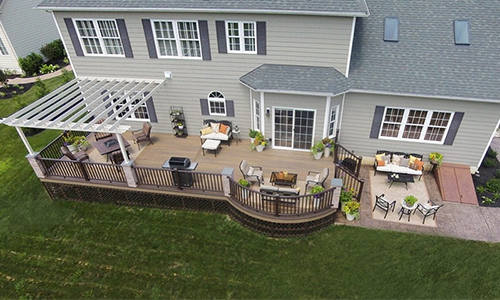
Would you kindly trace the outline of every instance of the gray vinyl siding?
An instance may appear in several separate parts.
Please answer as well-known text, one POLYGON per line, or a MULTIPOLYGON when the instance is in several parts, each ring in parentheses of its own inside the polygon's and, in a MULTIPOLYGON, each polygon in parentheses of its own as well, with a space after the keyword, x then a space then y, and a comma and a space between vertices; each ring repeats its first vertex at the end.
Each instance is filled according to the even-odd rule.
POLYGON ((428 154, 436 151, 442 153, 444 157, 444 162, 450 162, 468 165, 473 169, 477 167, 488 144, 499 119, 500 103, 482 103, 466 101, 393 96, 348 93, 346 97, 340 140, 341 144, 346 148, 354 150, 359 155, 372 158, 377 150, 385 150, 418 153, 424 155, 424 161, 428 161, 428 154), (453 145, 440 145, 428 143, 379 139, 369 139, 375 106, 386 106, 408 108, 416 108, 460 112, 464 112, 465 114, 455 139, 453 145))
POLYGON ((41 1, 37 0, 6 0, 3 4, 2 11, 0 18, 6 32, 15 51, 18 58, 27 56, 30 52, 35 52, 39 53, 39 48, 45 44, 59 38, 59 35, 51 13, 42 10, 32 9, 41 1))
POLYGON ((8 53, 8 55, 1 55, 0 53, 0 69, 4 70, 8 69, 9 70, 14 70, 20 74, 21 70, 17 61, 17 56, 16 58, 15 52, 10 43, 8 37, 0 23, 0 37, 8 53))
POLYGON ((158 123, 154 129, 163 132, 171 132, 168 114, 169 106, 183 106, 189 135, 198 135, 203 119, 215 117, 201 115, 199 99, 205 99, 211 91, 219 91, 229 100, 234 100, 235 117, 216 117, 214 118, 231 120, 242 129, 241 136, 247 136, 252 117, 249 98, 249 89, 237 81, 243 75, 264 63, 293 64, 334 67, 345 73, 347 61, 352 22, 352 18, 315 17, 299 16, 246 15, 201 14, 116 13, 100 13, 56 12, 56 18, 75 70, 79 77, 99 77, 163 79, 165 70, 172 71, 173 78, 167 80, 166 87, 154 94, 158 123), (208 20, 211 60, 149 58, 149 54, 142 25, 142 19, 177 20, 208 20), (64 22, 64 18, 123 18, 126 24, 133 52, 135 58, 100 57, 76 56, 73 46, 64 22), (267 55, 229 53, 224 55, 218 52, 215 20, 254 21, 266 21, 267 55))

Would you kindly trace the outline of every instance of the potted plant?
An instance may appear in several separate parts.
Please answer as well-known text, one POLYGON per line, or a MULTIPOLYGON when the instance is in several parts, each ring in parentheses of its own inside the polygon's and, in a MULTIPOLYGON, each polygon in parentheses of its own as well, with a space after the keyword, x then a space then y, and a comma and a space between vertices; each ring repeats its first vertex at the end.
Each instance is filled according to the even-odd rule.
POLYGON ((323 143, 325 147, 324 154, 325 157, 329 157, 331 152, 331 149, 334 145, 334 140, 328 137, 327 137, 323 139, 322 142, 323 143))
POLYGON ((181 122, 177 122, 177 126, 179 130, 182 130, 184 126, 185 125, 181 122))
POLYGON ((341 191, 340 195, 339 200, 341 204, 341 210, 343 211, 345 204, 353 200, 354 193, 354 189, 351 188, 349 191, 347 188, 343 188, 341 191))
POLYGON ((441 153, 437 152, 433 152, 429 154, 429 159, 431 163, 432 164, 440 166, 442 162, 443 156, 441 153))
POLYGON ((404 197, 404 201, 406 205, 406 206, 411 207, 415 206, 414 205, 418 200, 415 196, 411 195, 404 197))
POLYGON ((260 133, 259 131, 251 129, 249 129, 249 135, 251 142, 251 144, 253 144, 256 137, 258 133, 260 133))
POLYGON ((346 214, 346 216, 347 220, 352 221, 355 219, 359 219, 359 211, 360 203, 356 201, 350 201, 346 203, 343 210, 346 214))
POLYGON ((252 144, 252 149, 258 150, 256 151, 258 152, 262 152, 267 145, 267 142, 264 135, 261 133, 259 132, 258 131, 252 144))
POLYGON ((90 145, 90 144, 86 139, 84 136, 75 136, 73 145, 79 149, 79 150, 83 150, 83 151, 87 150, 90 145))
MULTIPOLYGON (((245 179, 241 179, 238 181, 240 185, 246 188, 249 188, 250 186, 250 182, 245 179)), ((247 199, 249 194, 249 190, 247 189, 242 189, 242 197, 243 199, 247 199)))
POLYGON ((314 203, 314 207, 317 208, 321 205, 320 204, 321 196, 316 194, 322 193, 325 190, 324 187, 323 187, 319 185, 316 185, 311 188, 311 194, 313 195, 314 203))
POLYGON ((311 147, 311 152, 314 158, 318 160, 319 159, 322 157, 325 147, 325 145, 320 141, 319 141, 311 147))
POLYGON ((71 132, 67 131, 62 134, 62 136, 64 143, 63 143, 68 149, 70 151, 73 153, 77 151, 77 146, 75 145, 76 139, 77 137, 72 135, 71 132))

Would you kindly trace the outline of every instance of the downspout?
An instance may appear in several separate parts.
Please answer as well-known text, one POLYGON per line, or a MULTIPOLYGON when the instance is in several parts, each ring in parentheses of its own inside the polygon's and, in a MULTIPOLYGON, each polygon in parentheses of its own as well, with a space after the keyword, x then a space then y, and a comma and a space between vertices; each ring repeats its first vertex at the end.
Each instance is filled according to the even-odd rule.
POLYGON ((261 131, 262 135, 265 135, 265 119, 264 121, 265 114, 264 112, 266 108, 265 107, 265 101, 264 92, 260 92, 260 97, 261 107, 260 111, 261 117, 261 131))
POLYGON ((255 129, 254 124, 254 110, 255 112, 253 105, 253 92, 251 88, 249 88, 249 97, 250 103, 249 101, 250 106, 250 110, 251 112, 250 117, 251 119, 250 126, 251 124, 250 128, 255 129))

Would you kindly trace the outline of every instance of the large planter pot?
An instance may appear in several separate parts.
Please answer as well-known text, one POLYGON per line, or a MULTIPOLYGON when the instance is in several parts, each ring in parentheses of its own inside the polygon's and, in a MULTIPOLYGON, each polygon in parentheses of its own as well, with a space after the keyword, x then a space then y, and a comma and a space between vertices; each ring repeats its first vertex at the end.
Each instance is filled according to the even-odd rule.
POLYGON ((346 213, 346 216, 347 220, 352 221, 355 219, 355 215, 351 215, 353 214, 346 213))
POLYGON ((255 140, 255 138, 250 138, 251 144, 253 144, 255 140))
POLYGON ((324 152, 317 152, 317 153, 313 155, 316 160, 318 160, 322 157, 323 153, 324 152))
POLYGON ((67 146, 67 147, 69 151, 73 153, 77 152, 77 147, 72 144, 70 145, 67 146))
POLYGON ((324 154, 325 157, 329 157, 331 153, 331 148, 325 147, 324 154))
POLYGON ((264 150, 265 146, 263 145, 258 145, 255 147, 257 152, 262 152, 264 150))

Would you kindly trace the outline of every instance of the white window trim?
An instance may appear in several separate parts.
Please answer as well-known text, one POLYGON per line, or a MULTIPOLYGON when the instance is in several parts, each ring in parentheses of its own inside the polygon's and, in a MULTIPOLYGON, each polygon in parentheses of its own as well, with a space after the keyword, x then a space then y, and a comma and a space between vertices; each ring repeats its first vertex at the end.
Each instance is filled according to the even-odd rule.
MULTIPOLYGON (((116 105, 120 105, 121 107, 126 106, 128 107, 128 110, 131 110, 138 105, 132 103, 131 99, 135 97, 136 95, 132 96, 132 98, 129 94, 128 96, 128 91, 124 91, 122 95, 118 98, 114 98, 112 99, 112 105, 114 105, 113 109, 113 113, 117 111, 116 105), (118 104, 123 101, 124 101, 128 102, 124 104, 118 104), (117 99, 117 101, 113 101, 115 99, 117 99), (127 95, 125 98, 124 95, 127 95)), ((143 122, 146 121, 150 122, 150 118, 144 119, 135 117, 135 112, 134 112, 125 119, 128 121, 139 121, 143 122)), ((150 114, 146 104, 146 102, 142 103, 144 104, 139 105, 139 107, 144 107, 146 110, 149 117, 151 115, 150 114)), ((142 97, 137 97, 134 101, 138 99, 142 99, 147 96, 143 93, 141 93, 142 97)), ((115 119, 119 120, 123 118, 117 115, 115 119)), ((117 94, 110 94, 110 97, 115 97, 113 96, 117 94)), ((127 109, 121 112, 123 113, 127 113, 127 109)))
POLYGON ((73 19, 74 26, 80 42, 82 49, 86 56, 109 57, 125 57, 125 50, 116 19, 91 19, 79 18, 77 19, 73 19), (97 21, 111 21, 115 24, 117 33, 121 43, 123 54, 108 54, 106 50, 106 45, 105 47, 104 39, 101 35, 100 28, 97 21), (99 54, 87 53, 83 40, 78 29, 77 21, 91 21, 93 24, 96 31, 97 37, 96 37, 99 41, 100 46, 104 54, 99 54))
POLYGON ((232 53, 253 54, 257 54, 257 45, 258 41, 257 36, 257 26, 256 22, 252 21, 226 21, 225 24, 226 37, 226 41, 227 49, 228 53, 232 53), (245 45, 244 38, 245 40, 244 31, 244 23, 252 23, 254 27, 254 31, 255 49, 254 51, 246 51, 245 49, 245 45), (230 49, 230 45, 229 28, 228 23, 238 23, 239 32, 238 36, 240 40, 240 50, 232 50, 230 49))
POLYGON ((211 116, 227 116, 227 109, 226 100, 224 94, 219 91, 214 91, 210 92, 207 98, 208 103, 208 107, 209 113, 211 116), (216 102, 223 103, 224 105, 224 109, 225 113, 224 114, 220 113, 213 113, 211 109, 211 102, 216 102), (213 93, 218 93, 223 96, 223 98, 219 98, 211 97, 209 96, 213 93))
POLYGON ((336 136, 336 132, 338 127, 338 121, 339 105, 335 105, 331 107, 329 117, 327 132, 328 132, 328 136, 329 138, 333 138, 336 136), (333 132, 334 133, 330 134, 330 125, 332 124, 331 117, 334 110, 335 110, 335 116, 333 132))
POLYGON ((414 142, 434 144, 444 144, 447 135, 454 117, 454 112, 450 111, 442 110, 433 110, 418 108, 407 108, 391 106, 386 106, 384 110, 384 115, 383 115, 378 137, 379 139, 396 140, 401 141, 414 142), (434 112, 445 113, 450 113, 450 118, 447 126, 443 134, 443 137, 441 141, 433 141, 425 140, 425 136, 431 119, 434 112), (411 110, 426 111, 427 115, 426 119, 422 127, 423 127, 421 135, 419 139, 415 139, 403 138, 404 129, 407 124, 408 115, 411 110), (400 109, 404 110, 404 112, 402 120, 398 134, 398 137, 387 137, 381 135, 383 128, 384 120, 388 109, 400 109))
POLYGON ((165 59, 185 59, 198 60, 202 60, 203 55, 202 51, 203 51, 201 43, 200 29, 199 24, 197 20, 170 20, 152 19, 151 22, 152 30, 154 38, 155 45, 158 56, 158 58, 165 59), (182 55, 181 50, 182 49, 178 31, 178 24, 184 22, 196 23, 198 40, 200 52, 200 57, 184 56, 182 55), (174 30, 174 36, 177 49, 177 55, 175 56, 164 55, 160 55, 160 49, 158 41, 158 38, 156 34, 155 26, 154 22, 172 22, 174 30))

